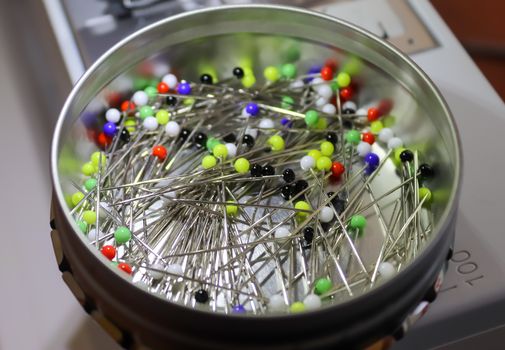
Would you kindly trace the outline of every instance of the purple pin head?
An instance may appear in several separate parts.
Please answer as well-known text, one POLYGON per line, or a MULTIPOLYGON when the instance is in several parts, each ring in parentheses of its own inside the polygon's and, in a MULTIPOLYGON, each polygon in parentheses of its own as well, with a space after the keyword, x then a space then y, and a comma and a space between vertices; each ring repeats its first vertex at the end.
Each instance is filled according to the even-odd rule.
POLYGON ((241 314, 246 313, 246 310, 244 306, 240 304, 233 306, 233 311, 234 313, 238 313, 241 314))
POLYGON ((285 118, 285 117, 281 119, 281 125, 285 126, 289 128, 291 128, 293 123, 289 118, 285 118))
POLYGON ((246 111, 249 115, 254 116, 258 115, 259 111, 259 107, 256 103, 252 102, 251 102, 247 104, 245 109, 246 111))
POLYGON ((104 134, 108 136, 114 136, 117 130, 117 128, 116 124, 111 122, 108 122, 104 124, 103 129, 104 134))
POLYGON ((178 94, 185 95, 187 95, 191 93, 191 87, 189 83, 185 82, 181 82, 177 87, 177 90, 178 94))
MULTIPOLYGON (((319 73, 320 73, 321 70, 323 66, 321 65, 312 65, 307 72, 308 75, 319 73)), ((314 79, 311 77, 309 77, 304 79, 304 82, 308 83, 314 79)))
POLYGON ((378 155, 372 152, 371 152, 367 154, 366 154, 364 158, 365 163, 370 167, 376 168, 379 164, 380 163, 380 159, 378 155))

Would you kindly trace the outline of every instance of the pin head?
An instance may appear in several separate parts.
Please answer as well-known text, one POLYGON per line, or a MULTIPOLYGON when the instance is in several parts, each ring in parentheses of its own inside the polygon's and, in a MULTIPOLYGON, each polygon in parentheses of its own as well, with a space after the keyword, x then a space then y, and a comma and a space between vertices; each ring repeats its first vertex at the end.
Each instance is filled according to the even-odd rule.
POLYGON ((251 102, 246 105, 245 109, 248 114, 252 116, 257 116, 259 112, 259 107, 256 103, 252 102, 251 102))
POLYGON ((246 313, 246 310, 244 306, 240 304, 233 306, 232 311, 237 314, 242 314, 246 313))
POLYGON ((340 198, 336 197, 334 199, 333 197, 332 204, 333 206, 338 215, 341 215, 342 213, 345 209, 346 201, 340 198))
POLYGON ((345 168, 343 164, 341 162, 335 161, 334 161, 331 166, 331 170, 332 174, 335 178, 340 178, 341 175, 345 172, 345 168))
POLYGON ((332 165, 331 159, 328 157, 326 156, 322 156, 317 160, 316 165, 318 170, 323 171, 328 171, 331 169, 332 165))
POLYGON ((244 158, 239 158, 235 161, 234 166, 235 169, 238 173, 243 174, 249 172, 250 166, 250 164, 248 160, 244 158))
POLYGON ((303 231, 304 240, 309 244, 311 243, 314 237, 314 229, 311 227, 308 226, 304 228, 303 231))
POLYGON ((233 133, 229 133, 227 134, 223 137, 223 141, 229 143, 234 143, 236 140, 236 135, 233 133))
POLYGON ((116 249, 114 246, 110 245, 104 245, 101 250, 102 254, 108 259, 111 260, 115 257, 116 253, 116 249))
POLYGON ((104 149, 112 143, 112 138, 104 133, 105 132, 100 132, 97 138, 97 143, 100 148, 104 149))
POLYGON ((167 96, 165 100, 166 104, 170 106, 175 106, 177 103, 177 98, 174 96, 167 96))
POLYGON ((77 221, 76 222, 77 226, 78 226, 82 233, 86 233, 88 229, 88 225, 85 221, 79 220, 77 221))
POLYGON ((399 157, 401 161, 403 163, 412 161, 414 158, 414 154, 409 150, 407 149, 401 152, 399 157))
POLYGON ((108 109, 105 115, 105 117, 108 122, 117 123, 120 121, 121 115, 119 111, 115 108, 112 108, 108 109))
POLYGON ((291 197, 292 191, 292 187, 290 185, 286 185, 282 187, 281 188, 281 195, 285 200, 289 200, 291 197))
POLYGON ((202 304, 208 302, 209 298, 208 292, 203 289, 200 289, 196 291, 194 295, 195 301, 202 304))
POLYGON ((374 107, 372 107, 368 109, 367 113, 367 117, 368 121, 372 122, 378 120, 380 116, 380 113, 378 109, 374 107))
POLYGON ((197 145, 198 146, 202 147, 206 146, 207 140, 207 136, 206 134, 202 132, 198 132, 194 137, 194 141, 197 145))
POLYGON ((314 126, 318 123, 319 119, 319 114, 314 110, 309 110, 309 111, 305 113, 305 122, 307 125, 308 126, 314 126))
POLYGON ((130 134, 127 128, 123 128, 120 133, 120 137, 121 141, 125 142, 129 142, 130 140, 130 134))
POLYGON ((154 110, 151 106, 145 105, 140 108, 139 114, 141 119, 145 119, 146 118, 154 115, 154 110))
POLYGON ((118 245, 119 244, 124 244, 128 242, 132 237, 132 233, 131 232, 127 227, 123 226, 119 226, 115 231, 114 233, 114 237, 118 245))
POLYGON ((297 195, 308 188, 308 183, 306 180, 300 179, 293 184, 292 189, 292 194, 293 196, 297 195))
POLYGON ((117 132, 117 128, 116 124, 111 122, 108 122, 104 124, 103 129, 104 134, 108 136, 114 136, 116 133, 117 132))
POLYGON ((354 229, 361 230, 363 230, 366 226, 366 222, 367 224, 366 218, 362 215, 353 215, 350 220, 350 227, 354 229))
POLYGON ((320 72, 322 80, 328 81, 332 80, 333 76, 334 73, 332 68, 328 66, 323 66, 320 72))
POLYGON ((213 83, 213 79, 211 75, 209 74, 203 74, 200 76, 200 80, 202 84, 212 85, 213 83))
POLYGON ((167 152, 166 148, 162 145, 155 145, 152 149, 152 155, 156 157, 161 161, 165 160, 166 156, 167 156, 167 152))
POLYGON ((82 215, 82 217, 83 221, 89 225, 94 225, 96 222, 97 216, 95 211, 91 210, 85 210, 82 215))
POLYGON ((97 183, 97 180, 93 178, 92 178, 85 180, 84 186, 87 191, 91 191, 92 190, 96 187, 97 183))
POLYGON ((186 128, 182 128, 180 132, 179 137, 184 141, 186 141, 189 136, 191 133, 191 131, 190 130, 186 128))
POLYGON ((192 89, 190 84, 186 82, 182 82, 177 86, 177 90, 178 94, 183 95, 187 95, 191 94, 192 89))
POLYGON ((228 148, 223 144, 217 144, 217 145, 213 147, 212 152, 213 150, 213 155, 219 159, 226 159, 226 158, 228 155, 228 148))
POLYGON ((226 204, 226 213, 229 215, 237 215, 238 211, 238 206, 232 203, 235 203, 231 201, 229 201, 227 202, 232 204, 226 204))
POLYGON ((284 170, 282 176, 283 179, 286 183, 290 183, 294 181, 296 177, 295 174, 295 172, 290 168, 288 168, 284 170))
POLYGON ((206 147, 209 152, 212 152, 215 146, 219 145, 220 143, 221 142, 217 139, 213 137, 207 138, 207 141, 205 143, 206 147))
POLYGON ((126 112, 134 111, 136 107, 134 103, 131 101, 123 101, 120 107, 121 111, 126 112))
POLYGON ((351 78, 349 74, 345 72, 342 72, 338 74, 336 78, 336 82, 338 83, 339 88, 346 88, 351 82, 351 78))
POLYGON ((290 96, 283 96, 281 102, 281 107, 289 110, 293 108, 293 106, 295 103, 294 99, 290 96))
POLYGON ((424 163, 420 165, 418 170, 420 174, 420 176, 424 179, 429 179, 433 177, 434 175, 434 171, 431 165, 424 163))
POLYGON ((424 199, 424 201, 423 205, 428 205, 431 203, 432 199, 432 194, 431 190, 425 187, 421 187, 420 189, 419 187, 419 199, 422 200, 424 199))
POLYGON ((73 206, 76 206, 84 199, 85 195, 81 192, 79 191, 74 193, 71 198, 71 203, 72 201, 73 206))
POLYGON ((255 142, 254 137, 248 134, 245 134, 242 139, 243 143, 247 145, 247 147, 252 148, 254 146, 255 142))
POLYGON ((305 306, 303 303, 303 302, 298 301, 291 304, 290 308, 290 312, 296 314, 296 313, 300 313, 305 311, 305 306))
POLYGON ((375 136, 370 132, 366 132, 362 134, 362 141, 367 143, 371 145, 375 142, 375 136))
POLYGON ((326 293, 330 291, 332 287, 332 281, 328 278, 321 278, 317 280, 316 280, 314 284, 314 293, 317 295, 321 295, 326 293))
POLYGON ((309 213, 305 212, 311 210, 311 207, 309 203, 305 201, 300 200, 295 203, 295 209, 302 210, 304 211, 298 211, 296 215, 301 218, 304 218, 308 216, 308 214, 309 213))
POLYGON ((165 94, 169 92, 169 87, 166 83, 162 82, 159 82, 157 86, 157 89, 158 93, 163 94, 165 94))
POLYGON ((354 130, 349 130, 345 135, 346 140, 349 144, 356 145, 361 141, 361 136, 359 132, 359 131, 352 129, 354 130))
POLYGON ((234 76, 238 79, 242 79, 244 76, 244 72, 242 68, 240 67, 235 67, 232 72, 234 76))
POLYGON ((263 166, 262 173, 263 176, 271 176, 275 175, 275 168, 269 164, 267 164, 263 166))
POLYGON ((178 137, 181 132, 181 128, 179 124, 177 122, 173 121, 169 121, 166 125, 165 127, 165 131, 168 137, 169 136, 170 138, 174 138, 178 137))
POLYGON ((290 63, 288 63, 281 66, 281 73, 284 78, 286 78, 291 79, 295 77, 297 73, 297 69, 295 65, 290 63))
POLYGON ((167 110, 163 109, 162 109, 158 111, 155 116, 157 121, 159 125, 165 125, 168 123, 170 116, 169 112, 167 110))
POLYGON ((337 144, 338 140, 338 135, 334 132, 328 132, 326 135, 326 140, 334 145, 337 144))
POLYGON ((320 147, 322 155, 330 157, 334 152, 335 148, 333 143, 328 141, 324 141, 326 142, 322 142, 320 147))
POLYGON ((372 168, 376 168, 379 164, 380 163, 380 159, 378 155, 372 152, 370 152, 364 157, 364 161, 366 162, 368 166, 372 168))
POLYGON ((342 101, 344 101, 344 102, 349 100, 352 99, 353 95, 353 90, 349 87, 343 87, 345 88, 341 88, 339 92, 339 95, 342 101))
POLYGON ((217 158, 211 155, 207 155, 203 157, 202 162, 201 164, 203 169, 209 169, 215 167, 217 164, 217 158))
POLYGON ((283 138, 279 135, 274 135, 269 138, 267 142, 271 147, 272 151, 280 151, 284 150, 285 146, 285 142, 283 138))
POLYGON ((268 81, 272 82, 276 82, 280 77, 280 73, 276 67, 274 66, 269 66, 265 68, 264 72, 264 76, 268 81))
POLYGON ((250 171, 252 177, 261 177, 263 174, 263 169, 261 165, 257 164, 253 164, 250 171))
POLYGON ((118 264, 117 267, 124 272, 130 275, 132 274, 132 268, 129 264, 122 262, 118 264))

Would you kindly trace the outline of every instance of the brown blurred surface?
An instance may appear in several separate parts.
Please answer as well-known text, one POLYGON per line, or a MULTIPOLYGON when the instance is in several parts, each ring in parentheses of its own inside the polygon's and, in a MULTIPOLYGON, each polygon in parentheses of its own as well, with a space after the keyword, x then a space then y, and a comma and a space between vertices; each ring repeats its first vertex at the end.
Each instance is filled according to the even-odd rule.
POLYGON ((496 90, 503 100, 505 97, 505 1, 501 0, 431 0, 434 6, 478 65, 480 69, 496 90))

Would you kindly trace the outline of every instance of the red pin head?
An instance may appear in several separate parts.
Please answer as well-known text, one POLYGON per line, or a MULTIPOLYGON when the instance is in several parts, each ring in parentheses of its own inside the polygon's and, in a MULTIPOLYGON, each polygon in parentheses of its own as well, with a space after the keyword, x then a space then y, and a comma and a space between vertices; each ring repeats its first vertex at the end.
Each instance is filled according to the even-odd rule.
POLYGON ((114 246, 110 245, 104 245, 101 250, 102 254, 110 260, 111 260, 115 257, 116 253, 116 249, 114 246))
POLYGON ((129 264, 125 263, 119 263, 117 266, 119 269, 127 273, 127 274, 131 274, 132 272, 132 268, 129 264))
POLYGON ((331 169, 332 175, 336 178, 338 178, 344 173, 345 169, 344 165, 341 163, 337 161, 334 161, 332 164, 331 169))
POLYGON ((331 67, 327 66, 323 66, 320 72, 322 80, 328 81, 332 79, 334 74, 333 70, 331 67))
POLYGON ((380 116, 380 113, 378 108, 373 107, 368 109, 367 114, 368 121, 372 122, 378 120, 380 116))
POLYGON ((362 141, 367 143, 371 145, 375 142, 375 136, 370 132, 366 132, 362 134, 362 141))
POLYGON ((162 161, 166 158, 167 154, 167 151, 165 147, 161 145, 155 145, 152 149, 152 155, 156 157, 161 161, 162 161))
POLYGON ((165 94, 169 92, 169 87, 166 83, 162 82, 160 82, 157 86, 158 93, 163 94, 165 94))

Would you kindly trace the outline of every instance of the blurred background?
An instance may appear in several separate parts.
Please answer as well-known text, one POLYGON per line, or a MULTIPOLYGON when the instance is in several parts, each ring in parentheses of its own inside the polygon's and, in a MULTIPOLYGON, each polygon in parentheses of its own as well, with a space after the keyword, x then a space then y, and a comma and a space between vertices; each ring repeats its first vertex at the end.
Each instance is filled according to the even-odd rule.
POLYGON ((503 24, 503 14, 505 14, 505 1, 481 0, 483 1, 469 0, 432 0, 433 5, 478 66, 484 75, 491 83, 502 99, 505 99, 505 27, 503 24))
MULTIPOLYGON (((211 4, 230 3, 248 3, 253 1, 63 0, 14 1, 0 0, 0 95, 1 115, 0 140, 2 151, 0 209, 3 226, 0 252, 0 349, 119 349, 82 310, 62 281, 54 259, 49 236, 49 209, 51 190, 49 167, 49 154, 52 131, 60 109, 73 84, 90 64, 117 41, 139 28, 172 14, 211 4)), ((451 266, 444 290, 427 316, 395 349, 474 349, 478 344, 486 349, 504 349, 500 340, 505 339, 505 271, 503 230, 500 218, 505 210, 502 204, 505 190, 500 174, 505 170, 499 148, 495 147, 505 127, 505 28, 503 21, 505 2, 493 0, 365 0, 309 1, 297 0, 282 3, 309 7, 349 20, 392 42, 410 55, 433 79, 441 89, 456 117, 462 138, 465 158, 465 183, 459 217, 456 251, 467 251, 479 267, 476 277, 485 276, 476 288, 469 288, 455 261, 451 266), (486 181, 482 181, 482 170, 486 173, 486 181)))

